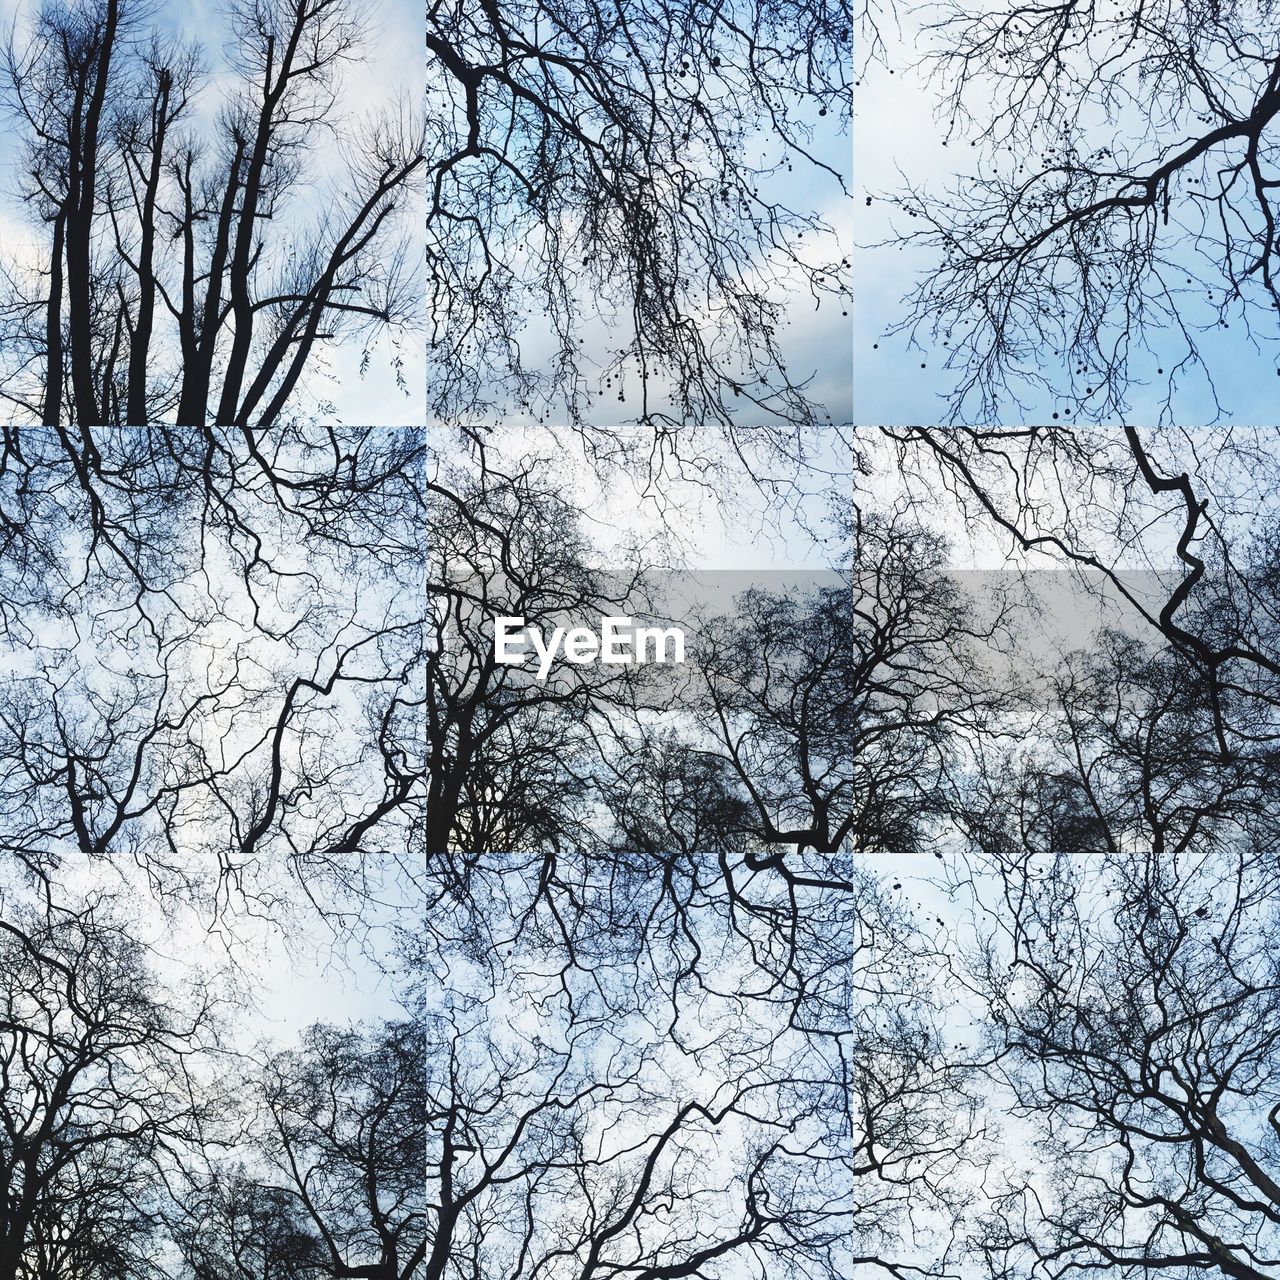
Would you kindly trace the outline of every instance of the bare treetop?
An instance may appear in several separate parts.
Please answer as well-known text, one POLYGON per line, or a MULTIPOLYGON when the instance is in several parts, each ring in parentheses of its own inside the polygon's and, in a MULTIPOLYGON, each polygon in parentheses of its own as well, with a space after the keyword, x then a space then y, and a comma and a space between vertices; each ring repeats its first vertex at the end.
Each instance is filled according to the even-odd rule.
POLYGON ((933 178, 904 154, 905 185, 887 195, 895 208, 886 245, 915 246, 916 277, 899 315, 878 309, 886 329, 908 337, 946 369, 937 385, 951 421, 1015 422, 1030 413, 1067 421, 1212 421, 1247 402, 1237 379, 1275 377, 1278 287, 1275 191, 1279 177, 1280 60, 1275 52, 1273 6, 1268 3, 984 5, 957 0, 916 9, 909 17, 921 43, 918 54, 897 46, 886 57, 915 68, 934 109, 942 170, 933 178))
POLYGON ((826 412, 806 395, 804 377, 788 370, 780 336, 786 293, 803 293, 806 305, 842 308, 849 265, 821 234, 824 223, 813 175, 824 173, 833 199, 843 190, 845 166, 826 157, 851 113, 850 5, 807 0, 705 6, 678 2, 461 4, 434 0, 428 6, 429 142, 428 255, 431 271, 431 409, 443 419, 512 413, 540 419, 586 421, 823 420, 826 412))
MULTIPOLYGON (((411 335, 419 315, 418 250, 409 238, 413 190, 424 168, 421 122, 405 101, 363 116, 353 108, 344 75, 368 56, 368 15, 352 0, 257 0, 233 5, 228 14, 227 66, 217 64, 218 43, 203 32, 192 42, 161 30, 157 15, 119 0, 47 5, 9 37, 4 68, 12 124, 23 157, 16 191, 34 235, 32 249, 6 259, 0 279, 0 390, 9 417, 51 424, 269 423, 324 406, 316 375, 325 352, 368 351, 380 334, 411 335), (331 174, 322 171, 335 140, 341 159, 331 174)), ((404 379, 398 354, 390 380, 404 379)))

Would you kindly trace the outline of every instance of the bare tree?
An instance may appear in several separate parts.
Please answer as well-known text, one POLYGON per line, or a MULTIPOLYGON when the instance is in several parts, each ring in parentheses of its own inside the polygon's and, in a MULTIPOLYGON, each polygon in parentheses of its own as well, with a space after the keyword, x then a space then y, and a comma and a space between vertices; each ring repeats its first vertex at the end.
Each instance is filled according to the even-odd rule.
POLYGON ((982 682, 981 651, 1001 630, 999 612, 964 596, 957 580, 946 574, 946 543, 917 525, 872 514, 851 523, 850 568, 837 586, 822 586, 800 599, 754 589, 738 598, 738 615, 710 627, 700 639, 699 671, 706 690, 698 712, 750 802, 749 828, 762 845, 830 853, 845 847, 899 851, 913 848, 948 804, 949 783, 966 739, 988 731, 1002 699, 982 682))
POLYGON ((212 1003, 196 988, 181 1005, 171 1000, 153 974, 154 961, 120 924, 116 905, 101 897, 75 903, 6 909, 0 928, 0 1270, 6 1280, 51 1280, 55 1277, 142 1277, 154 1274, 152 1247, 159 1232, 166 1192, 163 1173, 183 1146, 198 1137, 200 1119, 212 1099, 197 1096, 195 1061, 216 1046, 212 1003))
POLYGON ((242 1280, 311 1280, 328 1274, 325 1269, 330 1260, 297 1200, 288 1190, 255 1180, 243 1166, 225 1170, 203 1166, 192 1160, 188 1175, 167 1215, 167 1237, 181 1259, 184 1274, 195 1280, 223 1280, 226 1276, 242 1280))
POLYGON ((1094 637, 1090 649, 1069 654, 1051 674, 1039 709, 1039 731, 1017 752, 989 753, 963 804, 961 824, 978 843, 991 848, 1094 853, 1140 848, 1162 855, 1229 847, 1241 841, 1262 848, 1274 839, 1276 754, 1273 721, 1266 704, 1236 690, 1216 692, 1202 668, 1161 647, 1144 644, 1132 635, 1106 630, 1094 637), (1232 726, 1229 749, 1223 753, 1217 731, 1217 716, 1232 726))
POLYGON ((1229 697, 1256 717, 1275 705, 1278 676, 1274 514, 1265 494, 1274 470, 1270 428, 1076 430, 1071 428, 1027 427, 941 430, 884 428, 898 462, 918 495, 939 483, 966 518, 992 529, 1011 553, 1033 564, 1077 570, 1081 587, 1095 596, 1110 594, 1131 623, 1189 661, 1208 681, 1219 749, 1225 756, 1232 748, 1222 699, 1229 697))
POLYGON ((1138 389, 1155 385, 1163 421, 1176 421, 1179 389, 1194 380, 1222 410, 1218 389, 1235 374, 1215 337, 1231 327, 1239 355, 1258 350, 1255 375, 1272 374, 1277 308, 1275 207, 1280 72, 1266 4, 1191 5, 1164 3, 1139 8, 1011 5, 997 11, 955 0, 918 15, 926 31, 921 59, 938 97, 939 132, 977 160, 974 170, 944 192, 919 181, 892 196, 900 211, 892 240, 924 248, 926 265, 897 328, 941 351, 954 377, 947 413, 959 422, 1017 421, 1030 396, 1049 397, 1058 415, 1084 421, 1126 420, 1138 389))
POLYGON ((823 175, 842 192, 843 168, 824 159, 832 132, 847 127, 851 109, 852 8, 842 0, 754 0, 709 9, 677 0, 633 0, 572 6, 552 0, 507 4, 434 0, 426 7, 429 90, 428 258, 431 271, 432 413, 440 418, 481 421, 515 410, 542 420, 592 423, 623 418, 668 425, 729 422, 743 413, 758 421, 824 421, 825 410, 806 395, 807 376, 788 369, 780 333, 786 292, 802 293, 827 307, 843 305, 849 262, 836 250, 807 250, 825 227, 814 202, 786 190, 792 170, 823 175), (604 354, 597 377, 581 343, 602 309, 618 321, 617 345, 604 354), (546 317, 539 333, 528 322, 546 317))
POLYGON ((411 594, 421 578, 417 484, 422 442, 412 433, 325 429, 271 432, 155 427, 124 432, 33 428, 13 436, 6 466, 17 516, 0 565, 10 663, 0 737, 5 745, 0 781, 6 812, 0 831, 6 850, 41 868, 68 846, 103 857, 126 853, 157 868, 157 885, 244 884, 237 870, 252 856, 279 869, 269 850, 359 880, 363 863, 339 853, 404 854, 413 841, 403 834, 421 786, 422 603, 411 594))
POLYGON ((1201 1274, 1255 1280, 1274 1275, 1280 1204, 1277 1195, 1277 971, 1272 945, 1277 885, 1271 857, 1238 849, 1211 853, 1007 859, 988 882, 989 938, 975 969, 995 1076, 1007 1093, 1009 1115, 1031 1133, 1026 1168, 1019 1163, 975 1232, 975 1242, 993 1277, 1062 1277, 1082 1273, 1182 1277, 1201 1274))
POLYGON ((232 91, 214 112, 206 57, 198 47, 149 33, 146 9, 120 0, 42 6, 26 38, 11 37, 4 60, 10 106, 24 153, 20 197, 41 235, 38 261, 6 264, 0 310, 4 347, 0 389, 11 417, 49 424, 272 423, 297 412, 304 377, 327 347, 414 325, 417 255, 405 236, 412 192, 425 166, 421 123, 406 109, 387 114, 343 139, 348 162, 322 217, 309 218, 300 207, 317 182, 307 171, 330 132, 344 129, 343 68, 360 61, 365 38, 359 6, 344 0, 247 0, 230 8, 232 91))
POLYGON ((323 1274, 343 1280, 412 1280, 426 1257, 425 1134, 428 1113, 423 1064, 430 1050, 419 1026, 387 1024, 373 1037, 321 1026, 311 1028, 298 1051, 277 1055, 267 1066, 262 1088, 270 1126, 263 1146, 270 1162, 297 1205, 295 1212, 314 1236, 323 1274))

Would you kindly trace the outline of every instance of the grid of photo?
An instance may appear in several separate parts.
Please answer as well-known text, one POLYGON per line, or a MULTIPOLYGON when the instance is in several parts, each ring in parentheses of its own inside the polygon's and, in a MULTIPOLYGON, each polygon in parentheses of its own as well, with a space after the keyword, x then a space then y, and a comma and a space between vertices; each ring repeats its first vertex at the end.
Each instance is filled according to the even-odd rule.
POLYGON ((0 1280, 1280 1280, 1280 425, 1280 14, 1268 3, 711 0, 0 0, 0 1280))

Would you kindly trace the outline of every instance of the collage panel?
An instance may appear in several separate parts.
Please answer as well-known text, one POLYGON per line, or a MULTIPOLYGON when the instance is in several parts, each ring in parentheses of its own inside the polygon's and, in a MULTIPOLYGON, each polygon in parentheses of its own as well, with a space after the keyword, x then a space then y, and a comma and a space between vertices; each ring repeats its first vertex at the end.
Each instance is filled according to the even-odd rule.
POLYGON ((33 888, 5 879, 0 926, 0 994, 6 1067, 0 1114, 9 1130, 0 1154, 6 1176, 5 1261, 17 1276, 148 1274, 186 1280, 243 1267, 269 1271, 285 1260, 318 1275, 335 1246, 344 1265, 389 1265, 401 1240, 420 1247, 425 1229, 421 1081, 423 1037, 411 977, 390 993, 376 966, 342 951, 295 906, 254 904, 257 926, 224 910, 212 930, 208 914, 125 887, 117 869, 98 864, 33 888), (282 941, 279 931, 301 923, 294 937, 282 941))
MULTIPOLYGON (((950 1073, 945 1094, 956 1158, 947 1171, 945 1212, 915 1218, 916 1233, 896 1232, 893 1254, 932 1276, 1035 1279, 1076 1274, 1166 1277, 1268 1275, 1275 1246, 1274 1199, 1268 1189, 1275 1160, 1277 986, 1274 940, 1279 893, 1273 849, 1206 841, 1192 848, 1090 854, 970 851, 945 866, 917 855, 883 860, 894 906, 906 913, 918 953, 932 951, 931 976, 943 985, 934 1006, 939 1059, 950 1073)), ((917 1168, 928 1158, 927 1149, 908 1144, 917 1168)), ((885 1267, 871 1263, 853 1275, 879 1275, 885 1267)))
POLYGON ((843 635, 851 617, 848 574, 853 536, 852 455, 848 432, 790 427, 656 433, 652 428, 588 429, 437 429, 429 544, 434 624, 428 691, 428 841, 432 850, 523 851, 569 847, 684 848, 704 852, 799 842, 832 854, 847 846, 849 780, 843 774, 843 635))
MULTIPOLYGON (((427 1061, 427 1236, 445 1275, 482 1274, 507 1278, 675 1270, 694 1274, 849 1275, 859 1243, 884 1234, 889 1214, 862 1210, 848 1196, 853 1170, 871 1143, 853 1139, 847 947, 850 894, 788 889, 774 870, 725 874, 714 855, 683 851, 566 849, 526 855, 434 854, 432 868, 451 866, 466 878, 423 919, 419 943, 437 983, 430 997, 432 1044, 427 1061)), ((883 1011, 867 1008, 858 1033, 866 1042, 898 1034, 883 1011)), ((902 1114, 903 1100, 890 1094, 880 1108, 887 1121, 902 1114)))
POLYGON ((967 656, 935 667, 974 679, 967 702, 975 709, 988 698, 992 714, 965 731, 950 801, 949 837, 987 847, 1070 853, 1185 849, 1205 840, 1236 840, 1263 847, 1274 840, 1267 762, 1274 733, 1276 604, 1272 590, 1277 434, 1275 428, 1019 428, 881 428, 858 433, 882 451, 888 478, 883 501, 941 534, 952 585, 965 602, 967 656))
POLYGON ((150 422, 271 426, 296 422, 420 424, 425 410, 425 272, 421 234, 426 170, 425 130, 420 101, 422 16, 414 7, 381 0, 239 0, 219 6, 193 0, 157 5, 121 0, 4 0, 3 112, 6 127, 0 173, 0 418, 16 423, 140 426, 150 422))
POLYGON ((856 422, 869 425, 1072 423, 1201 425, 1272 423, 1278 363, 1273 190, 1277 159, 1274 54, 1256 8, 1238 4, 1188 30, 1179 6, 1144 8, 929 3, 866 6, 855 53, 856 286, 856 422))
POLYGON ((8 853, 36 868, 66 852, 175 866, 175 850, 206 858, 207 885, 256 859, 315 863, 357 847, 371 833, 390 848, 406 839, 415 762, 422 659, 420 433, 395 429, 315 427, 263 432, 154 426, 143 428, 9 428, 4 435, 3 489, 8 525, 4 596, 5 760, 0 836, 8 853))
POLYGON ((662 0, 567 4, 560 0, 518 0, 500 5, 452 0, 427 6, 429 200, 426 223, 431 328, 430 421, 442 424, 583 425, 602 428, 651 420, 670 425, 851 422, 851 214, 849 137, 852 20, 847 6, 739 3, 703 6, 662 0))

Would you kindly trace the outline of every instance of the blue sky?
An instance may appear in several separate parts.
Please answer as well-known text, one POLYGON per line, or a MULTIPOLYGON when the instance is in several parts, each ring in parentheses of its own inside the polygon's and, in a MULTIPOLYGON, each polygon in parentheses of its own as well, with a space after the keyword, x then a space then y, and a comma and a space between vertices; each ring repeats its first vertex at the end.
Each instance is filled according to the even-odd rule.
MULTIPOLYGON (((853 318, 845 304, 834 297, 823 297, 820 306, 795 277, 770 289, 769 296, 784 307, 777 339, 792 379, 798 383, 808 381, 808 398, 825 409, 833 423, 849 423, 853 420, 852 395, 853 318)), ((795 156, 792 170, 759 182, 760 195, 803 212, 819 212, 832 231, 816 245, 811 239, 801 245, 806 261, 827 263, 852 253, 855 225, 853 201, 847 193, 853 161, 849 132, 835 115, 821 120, 815 115, 809 121, 814 133, 806 144, 812 156, 835 174, 795 156)), ((624 298, 577 298, 583 314, 581 360, 590 379, 630 337, 630 317, 624 298)), ((523 360, 531 367, 542 367, 558 353, 543 316, 535 312, 525 316, 519 338, 523 360)), ((589 419, 593 426, 615 426, 636 420, 634 377, 627 403, 621 404, 609 393, 596 394, 589 419)), ((508 402, 501 420, 516 424, 536 424, 537 417, 508 402)), ((776 162, 779 146, 775 138, 761 136, 752 150, 776 162)), ((650 385, 651 406, 664 405, 664 383, 656 377, 650 385)), ((744 422, 762 421, 761 411, 745 400, 738 419, 744 422)))
MULTIPOLYGON (((961 177, 981 172, 985 159, 982 147, 970 147, 964 134, 946 144, 935 114, 939 86, 910 65, 923 38, 909 31, 890 39, 890 65, 869 67, 856 93, 854 135, 856 232, 854 330, 855 421, 864 423, 928 425, 947 422, 947 397, 957 383, 957 374, 945 367, 945 351, 936 346, 911 347, 905 335, 889 336, 887 331, 906 314, 903 298, 934 261, 929 252, 882 243, 911 222, 885 198, 910 183, 939 195, 961 177)), ((1280 356, 1274 339, 1253 341, 1236 316, 1228 329, 1219 329, 1199 296, 1185 298, 1185 316, 1194 327, 1209 321, 1210 329, 1195 336, 1217 388, 1218 406, 1203 375, 1192 370, 1178 376, 1173 389, 1173 421, 1191 426, 1215 421, 1256 425, 1275 420, 1280 356)), ((1127 415, 1101 419, 1105 423, 1153 424, 1160 422, 1169 378, 1186 349, 1180 339, 1168 334, 1150 337, 1152 350, 1137 352, 1131 366, 1133 378, 1127 415)), ((998 424, 1087 420, 1087 407, 1065 395, 1030 390, 1024 412, 1009 404, 999 414, 998 424)), ((1065 391, 1060 359, 1048 351, 1039 366, 1058 390, 1065 391)), ((1198 270, 1203 279, 1215 280, 1203 262, 1198 270)))
MULTIPOLYGON (((346 128, 324 136, 328 142, 312 156, 309 183, 296 200, 291 211, 299 226, 320 217, 335 197, 334 177, 342 172, 344 148, 351 145, 350 135, 367 117, 394 104, 401 95, 418 101, 423 77, 424 7, 415 0, 380 0, 360 6, 368 22, 364 61, 349 66, 345 74, 341 107, 346 128)), ((362 344, 350 341, 331 349, 315 362, 294 404, 300 410, 327 400, 335 407, 328 420, 356 424, 407 425, 423 421, 426 368, 424 335, 404 334, 399 344, 408 393, 396 386, 392 373, 393 345, 384 336, 372 348, 368 369, 361 374, 362 344)), ((200 106, 209 119, 216 115, 229 74, 222 60, 227 46, 227 4, 222 0, 170 0, 150 6, 147 22, 159 30, 205 46, 210 86, 200 106)), ((7 255, 33 253, 40 238, 14 196, 14 165, 20 160, 12 135, 0 147, 0 246, 7 255)), ((16 22, 18 33, 40 10, 39 0, 0 0, 0 29, 6 34, 16 22)), ((420 216, 412 213, 413 226, 420 225, 420 216)))

